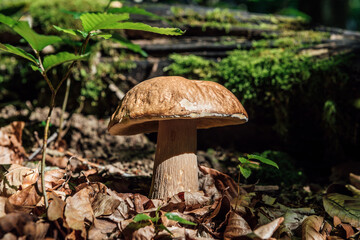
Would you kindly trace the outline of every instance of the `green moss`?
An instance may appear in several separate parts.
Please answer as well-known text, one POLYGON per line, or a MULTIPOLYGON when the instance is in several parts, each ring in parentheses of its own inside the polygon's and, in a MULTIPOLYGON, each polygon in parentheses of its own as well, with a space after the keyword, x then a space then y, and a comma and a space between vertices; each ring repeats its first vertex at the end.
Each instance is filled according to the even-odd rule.
POLYGON ((210 60, 207 60, 203 58, 198 56, 192 55, 185 56, 177 54, 170 55, 170 58, 174 63, 163 69, 169 73, 167 74, 173 75, 186 76, 191 79, 196 79, 209 80, 213 78, 216 74, 215 66, 216 68, 216 63, 210 60))
POLYGON ((196 12, 192 9, 187 8, 183 9, 179 7, 172 7, 171 9, 174 16, 172 20, 174 22, 181 25, 184 24, 192 26, 201 26, 204 31, 208 27, 220 29, 224 29, 228 32, 231 27, 241 27, 255 29, 280 30, 287 29, 302 29, 306 21, 302 18, 294 18, 270 15, 256 15, 249 18, 248 16, 244 17, 239 12, 231 11, 228 9, 223 9, 217 8, 201 13, 196 12))
POLYGON ((186 77, 218 81, 234 93, 253 115, 260 106, 262 114, 266 113, 274 124, 275 129, 281 134, 286 135, 289 126, 288 122, 289 116, 289 104, 294 94, 299 92, 304 86, 308 86, 308 91, 304 92, 304 96, 314 97, 319 93, 314 94, 328 82, 334 83, 339 79, 347 79, 338 67, 345 61, 343 58, 317 59, 307 55, 299 54, 292 48, 276 49, 258 48, 247 51, 243 50, 237 50, 230 52, 227 57, 218 62, 206 59, 196 56, 191 56, 172 55, 171 57, 174 62, 167 69, 171 75, 181 75, 186 77))

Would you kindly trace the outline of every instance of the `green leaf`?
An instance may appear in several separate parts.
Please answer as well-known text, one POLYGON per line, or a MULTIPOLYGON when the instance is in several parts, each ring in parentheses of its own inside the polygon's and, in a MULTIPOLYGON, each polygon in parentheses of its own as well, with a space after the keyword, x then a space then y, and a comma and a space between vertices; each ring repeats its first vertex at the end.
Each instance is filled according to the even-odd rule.
POLYGON ((11 27, 16 23, 18 22, 10 17, 8 17, 2 14, 0 14, 0 22, 5 24, 9 26, 10 27, 11 27))
POLYGON ((54 55, 49 55, 44 58, 43 64, 45 71, 47 71, 52 68, 60 64, 71 61, 77 60, 81 60, 88 56, 89 55, 77 55, 67 52, 61 52, 54 55))
POLYGON ((250 178, 251 172, 252 172, 250 168, 246 168, 246 167, 239 166, 240 171, 243 176, 247 179, 249 176, 250 178))
POLYGON ((169 234, 173 236, 173 234, 167 227, 162 224, 161 224, 157 226, 159 227, 159 229, 167 231, 169 234))
POLYGON ((55 25, 52 26, 57 30, 60 31, 67 33, 71 35, 78 36, 82 36, 80 37, 86 38, 87 35, 88 34, 80 30, 74 29, 66 29, 59 27, 55 25))
POLYGON ((30 44, 32 48, 38 51, 40 51, 45 47, 54 43, 62 41, 63 40, 59 37, 55 36, 48 36, 36 33, 36 32, 31 29, 28 23, 29 22, 21 21, 17 21, 12 27, 12 29, 20 35, 30 44))
POLYGON ((147 220, 151 220, 151 217, 145 214, 138 214, 134 217, 133 221, 136 222, 138 222, 147 220))
POLYGON ((266 158, 256 155, 248 155, 247 157, 250 159, 254 159, 259 161, 265 164, 270 165, 278 169, 279 169, 278 165, 274 162, 266 158))
POLYGON ((164 214, 166 215, 165 216, 170 220, 173 220, 178 222, 182 224, 193 225, 197 225, 197 224, 186 220, 182 218, 176 214, 175 213, 168 212, 164 214))
POLYGON ((134 52, 141 54, 143 57, 147 57, 149 55, 138 45, 133 43, 127 39, 124 38, 118 35, 114 35, 111 39, 119 43, 123 46, 134 52))
POLYGON ((148 16, 154 19, 164 20, 168 21, 166 19, 153 13, 149 12, 144 9, 136 7, 130 7, 124 6, 120 8, 112 8, 107 11, 110 13, 123 13, 136 14, 141 15, 148 16))
POLYGON ((37 66, 32 64, 30 64, 30 68, 31 67, 33 71, 38 71, 43 72, 40 70, 42 69, 37 66))
POLYGON ((101 37, 105 39, 110 39, 112 36, 112 34, 103 33, 99 32, 100 33, 92 33, 92 36, 97 36, 101 37))
POLYGON ((22 49, 11 45, 9 44, 1 44, 0 42, 0 49, 7 52, 17 55, 26 59, 36 64, 38 64, 37 59, 32 55, 26 52, 22 49))
POLYGON ((248 164, 251 162, 249 160, 243 157, 239 157, 238 160, 243 164, 248 164))
POLYGON ((175 28, 163 28, 153 27, 143 23, 123 22, 119 23, 109 24, 101 28, 102 29, 121 29, 134 30, 138 30, 156 33, 158 34, 169 35, 181 35, 184 33, 181 29, 175 28))
POLYGON ((84 30, 84 31, 88 32, 96 30, 105 29, 112 29, 111 26, 118 23, 118 21, 122 21, 130 19, 129 18, 129 14, 123 13, 125 14, 117 14, 97 13, 85 13, 80 16, 84 30))

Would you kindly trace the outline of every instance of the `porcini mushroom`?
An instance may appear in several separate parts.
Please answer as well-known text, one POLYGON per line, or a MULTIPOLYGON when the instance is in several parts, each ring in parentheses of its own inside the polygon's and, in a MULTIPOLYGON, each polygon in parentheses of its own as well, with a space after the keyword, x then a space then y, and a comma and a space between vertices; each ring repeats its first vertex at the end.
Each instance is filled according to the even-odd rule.
POLYGON ((168 76, 149 79, 140 83, 127 92, 120 104, 112 116, 107 130, 113 135, 131 135, 141 133, 158 132, 157 144, 151 188, 150 197, 162 199, 184 191, 194 192, 198 190, 198 169, 196 153, 197 145, 196 129, 200 129, 245 123, 248 119, 248 115, 242 105, 232 93, 220 84, 209 81, 190 80, 176 76, 168 76))

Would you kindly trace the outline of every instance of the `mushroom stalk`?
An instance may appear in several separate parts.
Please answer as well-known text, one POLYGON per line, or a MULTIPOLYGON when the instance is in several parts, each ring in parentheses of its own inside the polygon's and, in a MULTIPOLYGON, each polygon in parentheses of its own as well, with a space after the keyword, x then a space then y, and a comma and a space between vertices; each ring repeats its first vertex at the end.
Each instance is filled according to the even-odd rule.
POLYGON ((151 189, 150 194, 150 198, 163 199, 184 191, 193 192, 198 191, 198 169, 196 152, 197 146, 197 137, 196 133, 197 125, 196 120, 181 119, 179 120, 169 120, 159 121, 157 145, 151 189))

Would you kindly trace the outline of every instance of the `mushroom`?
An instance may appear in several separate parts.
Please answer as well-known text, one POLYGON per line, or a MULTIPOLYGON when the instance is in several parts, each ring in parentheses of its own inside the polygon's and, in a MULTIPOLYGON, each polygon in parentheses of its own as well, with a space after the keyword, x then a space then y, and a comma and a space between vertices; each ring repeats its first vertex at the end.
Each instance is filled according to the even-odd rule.
POLYGON ((189 80, 178 76, 155 77, 140 83, 128 91, 113 115, 108 126, 108 131, 113 135, 130 135, 142 133, 158 132, 156 153, 150 194, 151 198, 163 199, 183 191, 194 192, 198 190, 198 169, 196 152, 197 142, 196 130, 229 125, 241 124, 247 122, 248 116, 242 105, 232 93, 220 84, 209 81, 189 80))

